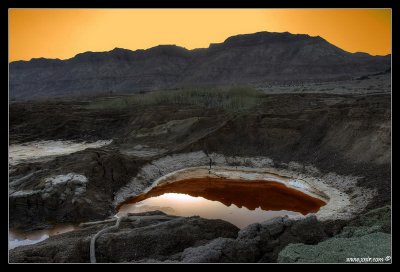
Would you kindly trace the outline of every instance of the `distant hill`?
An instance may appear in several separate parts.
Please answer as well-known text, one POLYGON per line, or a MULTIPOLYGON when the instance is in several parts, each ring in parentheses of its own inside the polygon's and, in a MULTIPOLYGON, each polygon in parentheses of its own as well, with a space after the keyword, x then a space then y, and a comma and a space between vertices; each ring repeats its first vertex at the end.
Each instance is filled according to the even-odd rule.
POLYGON ((391 67, 391 56, 374 56, 364 53, 350 53, 331 44, 322 38, 301 34, 259 32, 259 33, 231 36, 222 43, 211 44, 209 48, 189 50, 173 45, 161 45, 145 50, 131 50, 116 48, 108 52, 85 52, 66 60, 38 58, 27 61, 16 61, 9 64, 10 98, 23 99, 75 95, 85 95, 102 92, 131 92, 199 85, 270 84, 297 81, 323 81, 352 78, 372 73, 378 73, 391 67))

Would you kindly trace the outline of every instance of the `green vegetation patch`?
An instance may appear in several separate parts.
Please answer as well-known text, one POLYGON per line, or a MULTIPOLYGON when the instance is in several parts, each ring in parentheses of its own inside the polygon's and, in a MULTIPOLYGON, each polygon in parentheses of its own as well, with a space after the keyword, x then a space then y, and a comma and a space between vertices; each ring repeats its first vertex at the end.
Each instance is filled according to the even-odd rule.
POLYGON ((150 106, 170 105, 185 106, 193 106, 208 109, 219 109, 231 112, 239 112, 248 110, 254 107, 258 104, 261 94, 260 92, 252 88, 246 87, 237 87, 233 88, 187 88, 176 90, 172 90, 156 91, 123 96, 105 97, 99 98, 90 103, 86 108, 93 109, 128 109, 139 105, 150 106))

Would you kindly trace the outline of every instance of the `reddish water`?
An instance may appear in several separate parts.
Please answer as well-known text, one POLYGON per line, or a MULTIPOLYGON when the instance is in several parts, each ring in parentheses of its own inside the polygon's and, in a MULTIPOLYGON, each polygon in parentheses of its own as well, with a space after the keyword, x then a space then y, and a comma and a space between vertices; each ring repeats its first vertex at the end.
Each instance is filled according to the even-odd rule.
POLYGON ((299 216, 317 212, 326 203, 320 199, 312 197, 300 191, 287 187, 283 184, 277 182, 261 180, 247 181, 212 178, 196 178, 160 185, 154 188, 147 193, 135 197, 128 200, 119 207, 119 213, 148 211, 157 209, 173 215, 186 216, 198 215, 206 218, 215 219, 219 218, 230 222, 240 227, 244 227, 251 223, 264 221, 274 217, 286 215, 293 216, 299 216))
MULTIPOLYGON (((205 218, 214 219, 222 219, 242 228, 252 223, 265 221, 280 216, 300 216, 316 212, 326 203, 320 199, 312 197, 300 191, 287 187, 279 182, 260 180, 248 181, 212 178, 197 178, 184 180, 169 184, 159 185, 146 193, 130 199, 118 207, 119 214, 159 210, 163 211, 168 214, 180 216, 191 216, 198 215, 205 218)), ((37 243, 51 236, 77 229, 72 225, 58 225, 52 229, 27 232, 22 232, 15 230, 9 230, 9 249, 19 246, 37 243)))

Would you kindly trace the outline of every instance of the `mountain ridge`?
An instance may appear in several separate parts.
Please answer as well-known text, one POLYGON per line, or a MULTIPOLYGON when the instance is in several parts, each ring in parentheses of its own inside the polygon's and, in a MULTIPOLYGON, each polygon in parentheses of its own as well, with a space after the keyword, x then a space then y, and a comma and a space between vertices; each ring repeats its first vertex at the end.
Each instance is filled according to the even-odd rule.
POLYGON ((128 92, 202 85, 210 86, 225 85, 252 85, 291 81, 317 81, 334 80, 359 76, 366 73, 379 72, 390 67, 390 56, 373 56, 366 53, 350 53, 328 42, 320 36, 311 36, 307 34, 291 34, 287 32, 259 32, 251 34, 244 34, 228 37, 224 42, 211 44, 208 48, 187 49, 176 45, 159 45, 146 49, 130 50, 117 47, 109 51, 99 52, 84 51, 67 60, 36 58, 29 61, 16 61, 10 63, 10 97, 22 99, 49 96, 81 95, 102 92, 128 92))
MULTIPOLYGON (((223 42, 219 43, 210 43, 208 47, 202 47, 190 49, 185 48, 184 46, 180 46, 175 44, 163 44, 157 45, 147 48, 136 49, 134 50, 120 47, 116 47, 110 50, 106 51, 86 51, 78 53, 72 57, 64 59, 56 58, 46 58, 44 57, 32 58, 29 60, 18 60, 12 61, 9 63, 24 62, 28 62, 38 60, 61 60, 63 61, 72 59, 82 54, 89 53, 109 53, 115 51, 124 51, 129 52, 144 51, 152 49, 158 47, 166 47, 168 46, 181 48, 188 51, 192 51, 208 49, 213 46, 225 43, 228 40, 234 37, 250 35, 253 35, 261 33, 265 33, 274 34, 274 33, 281 34, 287 34, 299 36, 305 36, 311 38, 320 39, 324 41, 330 43, 325 39, 319 35, 313 36, 306 34, 293 34, 289 32, 273 32, 261 31, 259 32, 244 34, 240 34, 226 38, 223 42)), ((373 55, 369 53, 365 52, 359 51, 352 53, 341 48, 333 44, 336 47, 346 52, 353 54, 362 54, 375 57, 390 57, 392 54, 380 55, 373 55)))

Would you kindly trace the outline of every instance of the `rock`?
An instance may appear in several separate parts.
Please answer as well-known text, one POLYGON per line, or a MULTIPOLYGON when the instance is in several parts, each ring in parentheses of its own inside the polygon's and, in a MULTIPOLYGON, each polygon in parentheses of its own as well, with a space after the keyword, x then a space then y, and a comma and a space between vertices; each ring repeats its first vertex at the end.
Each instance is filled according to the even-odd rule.
POLYGON ((178 218, 148 226, 134 229, 135 230, 122 228, 118 233, 105 234, 99 238, 97 244, 98 256, 97 258, 99 262, 109 262, 132 261, 148 258, 161 259, 167 259, 167 257, 182 251, 188 247, 201 244, 209 240, 219 237, 236 237, 238 229, 234 226, 221 220, 209 220, 198 217, 191 217, 187 218, 178 218))
POLYGON ((386 229, 390 231, 391 221, 391 205, 387 205, 380 208, 377 208, 370 211, 360 216, 355 222, 361 225, 366 226, 372 226, 379 225, 386 229))
POLYGON ((387 204, 386 206, 372 210, 362 215, 351 223, 349 226, 345 226, 340 234, 337 235, 337 237, 347 238, 364 236, 364 235, 376 232, 380 232, 391 233, 391 207, 387 204))
POLYGON ((254 239, 237 239, 235 245, 235 256, 235 261, 233 262, 240 262, 244 263, 253 262, 259 259, 262 255, 261 244, 266 241, 262 240, 260 236, 254 239))
POLYGON ((391 255, 391 235, 385 233, 377 232, 360 237, 350 238, 332 238, 322 242, 317 245, 291 244, 286 247, 279 253, 278 262, 283 263, 291 263, 295 262, 302 263, 345 263, 347 258, 364 258, 368 257, 375 258, 384 258, 391 255))
POLYGON ((275 262, 280 250, 293 241, 299 241, 307 243, 316 242, 326 238, 326 235, 323 230, 322 225, 313 215, 304 219, 296 221, 287 217, 275 218, 265 222, 252 224, 239 231, 237 239, 216 239, 200 247, 192 247, 184 250, 181 256, 181 262, 275 262))
POLYGON ((339 234, 334 237, 341 238, 345 238, 360 237, 368 234, 377 232, 382 231, 382 228, 380 226, 376 225, 371 227, 364 226, 356 227, 352 226, 348 226, 344 227, 342 232, 339 234))
POLYGON ((255 224, 251 224, 245 228, 239 231, 238 236, 239 239, 252 239, 258 236, 261 226, 259 223, 253 223, 255 224))
POLYGON ((240 263, 253 262, 260 257, 261 252, 258 247, 259 238, 255 239, 236 239, 218 238, 203 246, 193 248, 189 248, 185 250, 182 254, 182 258, 181 262, 195 263, 216 262, 221 262, 225 263, 234 262, 242 262, 240 263))
POLYGON ((87 149, 82 151, 58 157, 54 160, 31 164, 42 169, 38 174, 32 175, 26 174, 24 167, 19 165, 15 166, 20 175, 28 176, 21 185, 15 185, 9 196, 10 208, 10 227, 25 230, 34 229, 48 222, 69 223, 78 223, 95 220, 100 220, 116 213, 112 204, 112 199, 115 193, 129 178, 137 173, 138 166, 142 164, 139 160, 132 161, 124 155, 98 150, 87 149), (102 169, 98 170, 99 165, 103 165, 102 169))
POLYGON ((271 236, 275 236, 281 233, 284 229, 284 218, 280 217, 276 218, 275 218, 269 221, 267 221, 262 224, 261 225, 263 229, 266 229, 271 236))
MULTIPOLYGON (((149 260, 156 260, 161 261, 177 259, 186 248, 200 246, 218 237, 233 238, 237 236, 238 228, 230 223, 220 220, 209 220, 198 217, 180 217, 168 216, 161 212, 147 212, 149 213, 134 214, 121 223, 118 230, 103 234, 96 240, 96 256, 97 262, 145 262, 149 260)), ((82 229, 54 236, 35 245, 23 246, 10 250, 10 262, 16 263, 25 262, 89 262, 89 248, 90 238, 101 229, 115 224, 113 222, 93 225, 82 229)))
POLYGON ((203 246, 192 248, 185 249, 182 255, 182 262, 189 263, 196 263, 219 262, 235 262, 233 250, 234 244, 235 244, 234 239, 228 238, 218 238, 213 240, 209 243, 203 246))
POLYGON ((328 238, 327 237, 324 231, 323 226, 317 219, 316 216, 309 216, 302 220, 296 221, 292 226, 290 230, 290 232, 296 236, 305 243, 308 244, 313 244, 318 242, 326 238, 328 238))
MULTIPOLYGON (((278 258, 278 262, 346 262, 347 257, 361 258, 366 257, 382 257, 391 256, 390 252, 391 244, 390 234, 391 218, 391 209, 389 205, 375 209, 361 215, 350 223, 349 225, 344 227, 342 231, 334 237, 324 241, 316 245, 307 245, 300 243, 294 243, 289 245, 280 252, 278 258)), ((302 223, 297 223, 295 229, 301 228, 302 223)), ((315 237, 315 233, 313 234, 314 229, 310 231, 311 237, 315 237)), ((338 222, 339 227, 344 222, 338 222)), ((310 240, 302 237, 304 241, 310 240)))

